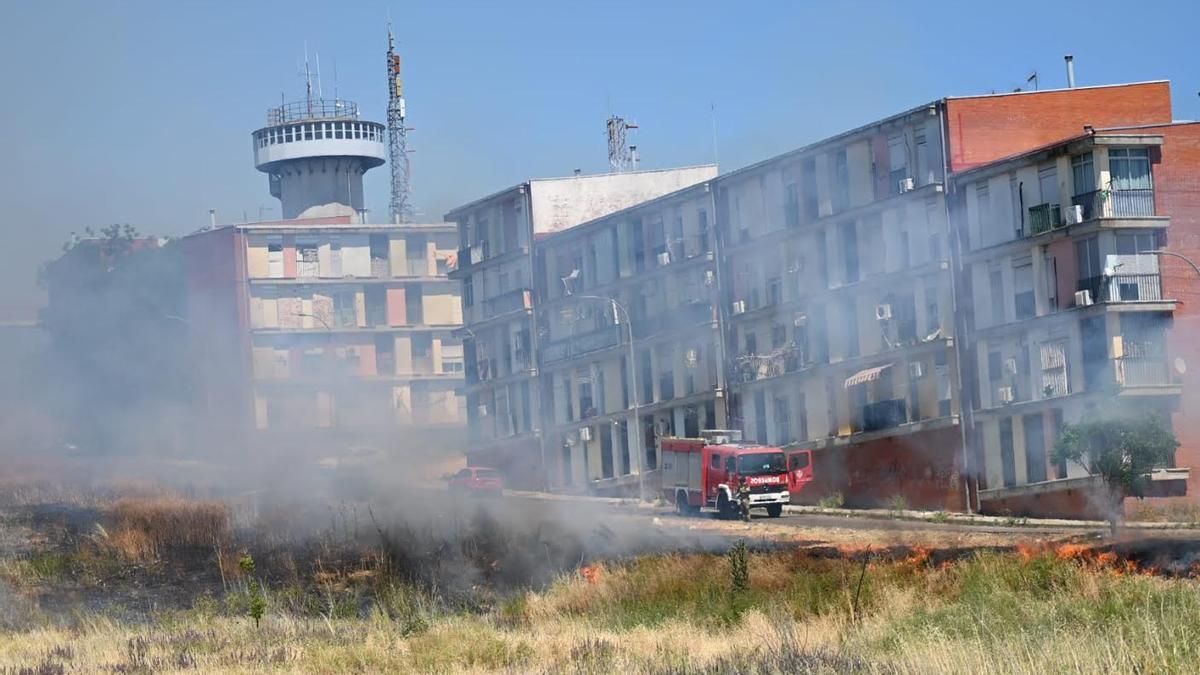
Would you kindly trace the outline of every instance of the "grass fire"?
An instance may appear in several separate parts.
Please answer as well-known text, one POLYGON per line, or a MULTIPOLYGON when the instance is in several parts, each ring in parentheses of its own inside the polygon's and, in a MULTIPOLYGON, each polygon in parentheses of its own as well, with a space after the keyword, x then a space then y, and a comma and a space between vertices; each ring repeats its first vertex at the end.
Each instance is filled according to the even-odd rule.
POLYGON ((0 621, 9 639, 0 642, 0 667, 10 672, 636 672, 839 672, 882 673, 1055 671, 1065 663, 1088 672, 1186 672, 1200 655, 1199 540, 1183 535, 1106 540, 1089 535, 1002 533, 969 542, 940 532, 830 531, 821 540, 782 536, 738 522, 649 515, 545 510, 538 517, 505 502, 451 499, 415 517, 394 504, 345 502, 319 506, 186 497, 170 491, 126 488, 98 491, 58 489, 42 498, 9 494, 3 505, 0 621))

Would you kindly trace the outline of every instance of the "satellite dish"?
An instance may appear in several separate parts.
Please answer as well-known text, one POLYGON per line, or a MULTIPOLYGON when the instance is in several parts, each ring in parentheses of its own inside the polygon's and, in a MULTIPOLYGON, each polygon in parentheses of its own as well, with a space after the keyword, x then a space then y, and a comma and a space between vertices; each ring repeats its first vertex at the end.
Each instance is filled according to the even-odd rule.
POLYGON ((1186 363, 1182 357, 1176 357, 1174 361, 1174 367, 1178 374, 1182 376, 1186 373, 1187 368, 1186 363))

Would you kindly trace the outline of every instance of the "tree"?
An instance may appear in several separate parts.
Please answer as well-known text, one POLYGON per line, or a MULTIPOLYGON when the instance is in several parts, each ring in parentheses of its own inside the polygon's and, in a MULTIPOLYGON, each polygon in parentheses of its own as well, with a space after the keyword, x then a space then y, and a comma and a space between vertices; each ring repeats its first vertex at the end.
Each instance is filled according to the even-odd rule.
POLYGON ((1065 424, 1054 449, 1054 460, 1060 464, 1071 460, 1086 469, 1091 475, 1100 477, 1104 485, 1107 500, 1106 509, 1111 528, 1115 534, 1123 518, 1123 502, 1127 496, 1145 497, 1149 483, 1148 475, 1153 469, 1170 464, 1179 443, 1168 423, 1156 414, 1146 414, 1139 417, 1106 416, 1089 418, 1077 424, 1065 424))

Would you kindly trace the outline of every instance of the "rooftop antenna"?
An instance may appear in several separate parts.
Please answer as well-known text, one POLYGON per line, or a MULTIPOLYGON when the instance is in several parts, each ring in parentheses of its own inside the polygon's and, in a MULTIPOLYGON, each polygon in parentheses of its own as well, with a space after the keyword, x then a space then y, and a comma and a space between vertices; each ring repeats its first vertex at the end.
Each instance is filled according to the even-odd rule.
POLYGON ((312 84, 307 51, 307 40, 304 43, 304 65, 306 88, 306 98, 308 114, 311 116, 312 112, 312 84))
POLYGON ((389 9, 387 63, 388 85, 388 94, 387 121, 389 160, 391 167, 391 191, 389 207, 389 214, 392 222, 396 224, 411 222, 413 215, 410 180, 411 168, 407 145, 406 108, 404 99, 400 57, 395 50, 395 41, 391 26, 389 9))
POLYGON ((1032 83, 1036 92, 1038 89, 1038 74, 1035 69, 1027 79, 1026 84, 1032 83))
POLYGON ((619 116, 611 115, 606 122, 608 141, 608 155, 611 173, 620 173, 634 166, 633 152, 628 142, 628 131, 638 129, 637 124, 630 122, 619 116))
POLYGON ((319 52, 316 52, 315 56, 318 99, 323 101, 323 93, 321 85, 320 65, 319 56, 319 52))
POLYGON ((719 166, 718 139, 717 126, 717 120, 715 110, 715 102, 710 101, 710 108, 712 131, 712 139, 714 158, 714 165, 719 166))

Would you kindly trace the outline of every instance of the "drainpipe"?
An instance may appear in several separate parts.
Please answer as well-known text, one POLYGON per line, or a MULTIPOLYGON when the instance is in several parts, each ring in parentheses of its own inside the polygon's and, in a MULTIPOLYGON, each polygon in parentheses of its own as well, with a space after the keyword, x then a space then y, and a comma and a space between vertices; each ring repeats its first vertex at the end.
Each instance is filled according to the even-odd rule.
POLYGON ((728 372, 729 364, 725 333, 728 323, 725 317, 726 303, 721 271, 723 264, 721 227, 718 219, 717 196, 717 177, 705 184, 705 188, 709 195, 709 200, 712 217, 713 256, 714 268, 714 292, 710 292, 710 297, 716 296, 716 306, 718 350, 722 365, 717 372, 717 387, 721 397, 726 420, 724 426, 729 427, 732 417, 731 410, 728 372))
POLYGON ((943 174, 943 208, 948 230, 948 244, 950 256, 950 266, 951 314, 954 326, 954 369, 959 388, 960 414, 960 440, 962 447, 965 505, 968 514, 979 511, 978 494, 978 482, 971 451, 974 432, 973 405, 969 395, 970 388, 964 378, 963 362, 968 355, 966 336, 968 328, 959 308, 959 282, 962 269, 961 238, 951 218, 950 195, 947 188, 951 185, 945 110, 946 104, 944 100, 938 106, 939 125, 943 174), (976 487, 976 502, 972 505, 971 492, 972 481, 976 487))
POLYGON ((542 394, 540 380, 540 356, 538 326, 538 299, 535 291, 537 284, 534 277, 537 273, 535 242, 535 232, 532 210, 531 183, 526 183, 520 188, 524 196, 525 212, 529 232, 528 250, 531 305, 530 322, 530 361, 533 371, 529 378, 531 391, 531 402, 536 401, 537 415, 530 414, 531 423, 537 423, 540 428, 530 430, 537 440, 540 453, 542 490, 548 492, 550 486, 546 444, 547 440, 543 432, 547 427, 542 404, 542 394))

